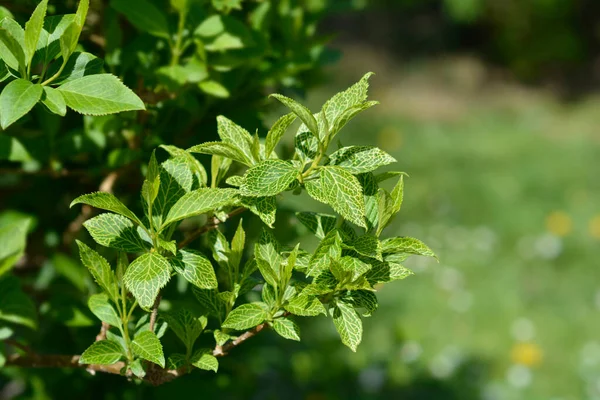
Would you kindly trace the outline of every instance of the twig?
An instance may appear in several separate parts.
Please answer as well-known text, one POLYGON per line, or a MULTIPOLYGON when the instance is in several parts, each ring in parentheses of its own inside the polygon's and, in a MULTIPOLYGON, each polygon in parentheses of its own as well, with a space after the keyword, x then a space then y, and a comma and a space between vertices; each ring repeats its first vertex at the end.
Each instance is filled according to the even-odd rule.
POLYGON ((11 339, 7 339, 3 341, 3 342, 10 346, 17 348, 23 351, 28 354, 33 354, 33 353, 32 349, 28 346, 11 339))
POLYGON ((96 339, 94 340, 98 341, 105 340, 107 336, 107 332, 110 328, 110 326, 108 323, 104 322, 102 322, 101 326, 100 331, 96 337, 96 339))
POLYGON ((262 323, 239 336, 234 340, 229 342, 222 346, 216 346, 213 352, 213 356, 217 357, 221 357, 227 355, 229 351, 251 338, 269 326, 267 323, 262 323))
POLYGON ((150 332, 154 332, 154 329, 157 317, 158 312, 158 308, 160 304, 162 297, 160 293, 156 298, 152 308, 152 313, 151 311, 149 326, 150 332))
MULTIPOLYGON (((178 244, 178 248, 181 249, 188 245, 203 234, 215 229, 223 222, 218 219, 213 217, 210 222, 200 227, 191 233, 178 244)), ((227 219, 231 218, 247 210, 248 209, 244 207, 240 207, 230 212, 227 216, 227 219)))

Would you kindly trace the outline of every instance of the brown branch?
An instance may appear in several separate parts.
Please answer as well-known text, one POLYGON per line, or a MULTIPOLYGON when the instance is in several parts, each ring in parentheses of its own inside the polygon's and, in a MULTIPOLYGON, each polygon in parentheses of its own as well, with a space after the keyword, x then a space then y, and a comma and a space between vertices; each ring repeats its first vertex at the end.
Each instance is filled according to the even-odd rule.
POLYGON ((95 340, 98 341, 105 340, 107 335, 107 331, 110 329, 110 325, 107 323, 102 321, 100 331, 96 337, 95 340))
POLYGON ((152 310, 150 317, 149 328, 151 332, 154 332, 154 329, 157 318, 158 310, 161 300, 162 297, 161 294, 158 294, 153 305, 152 310))
POLYGON ((217 345, 213 351, 213 356, 217 357, 221 357, 227 355, 229 351, 251 338, 269 326, 267 323, 263 323, 247 331, 239 336, 234 340, 229 342, 222 346, 217 345))
MULTIPOLYGON (((200 227, 191 233, 178 244, 178 248, 181 249, 188 245, 196 239, 202 235, 210 231, 215 229, 223 222, 215 217, 213 217, 210 222, 200 227)), ((231 218, 247 210, 248 209, 244 207, 240 207, 230 212, 227 216, 227 219, 231 218)))
POLYGON ((28 354, 32 354, 33 353, 30 347, 26 345, 20 343, 14 340, 10 339, 6 339, 5 341, 4 339, 4 343, 8 345, 19 349, 28 354))

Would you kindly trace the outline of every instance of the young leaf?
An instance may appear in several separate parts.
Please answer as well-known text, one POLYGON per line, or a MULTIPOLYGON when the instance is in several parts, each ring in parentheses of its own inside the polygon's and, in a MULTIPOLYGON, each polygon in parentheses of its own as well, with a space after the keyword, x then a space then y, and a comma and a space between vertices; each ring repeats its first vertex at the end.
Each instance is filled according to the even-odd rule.
POLYGON ((361 236, 356 239, 344 244, 344 247, 349 248, 364 256, 374 258, 382 262, 382 247, 379 241, 376 237, 366 234, 361 236))
POLYGON ((258 241, 255 245, 255 249, 254 253, 256 258, 266 261, 279 276, 279 269, 282 261, 280 256, 281 246, 273 234, 268 229, 263 229, 260 237, 258 241))
POLYGON ((359 105, 366 101, 368 93, 368 79, 373 75, 372 71, 362 76, 361 80, 346 90, 337 94, 327 101, 323 107, 323 111, 326 113, 327 120, 333 123, 338 120, 342 113, 353 106, 359 105))
POLYGON ((315 296, 305 294, 301 294, 289 300, 287 304, 284 305, 284 308, 289 312, 295 315, 302 316, 316 316, 320 314, 327 314, 324 306, 319 299, 315 296))
POLYGON ((231 311, 222 325, 223 328, 229 328, 239 330, 249 329, 262 323, 268 316, 266 309, 265 311, 266 305, 263 303, 256 302, 252 303, 244 304, 236 308, 231 311))
POLYGON ((93 207, 113 212, 128 218, 137 224, 143 225, 139 218, 130 210, 117 198, 113 194, 105 192, 94 192, 92 193, 83 195, 78 197, 72 201, 69 207, 81 203, 89 205, 93 207))
POLYGON ((233 268, 237 271, 239 268, 240 263, 243 256, 246 239, 246 235, 242 224, 244 219, 240 219, 239 223, 233 238, 231 242, 231 250, 229 258, 229 262, 233 268))
POLYGON ((109 302, 107 294, 101 293, 103 294, 95 294, 91 296, 88 300, 88 306, 91 311, 97 318, 106 323, 112 326, 119 327, 122 325, 121 320, 113 307, 109 302))
POLYGON ((45 18, 48 0, 42 0, 37 6, 33 12, 29 20, 25 25, 24 37, 26 58, 26 64, 29 65, 35 53, 40 36, 44 23, 44 18, 45 18))
POLYGON ((210 289, 217 288, 218 284, 212 264, 204 255, 190 250, 179 250, 175 258, 171 258, 170 262, 174 269, 189 282, 201 289, 210 289))
POLYGON ((381 242, 383 254, 390 253, 407 253, 412 254, 432 257, 437 258, 435 254, 429 247, 419 240, 414 238, 408 237, 397 237, 393 238, 388 238, 381 242))
POLYGON ((413 272, 398 263, 385 261, 383 262, 375 261, 371 263, 372 266, 365 276, 369 283, 373 285, 380 283, 385 283, 396 280, 403 279, 414 274, 413 272))
POLYGON ((370 108, 375 105, 380 103, 376 101, 368 101, 363 103, 352 106, 342 112, 334 122, 331 130, 331 134, 330 138, 333 138, 345 125, 349 121, 361 112, 366 110, 370 108))
POLYGON ((113 301, 117 301, 119 297, 118 294, 118 287, 114 275, 108 262, 102 256, 82 242, 78 240, 76 240, 79 250, 80 257, 83 264, 90 272, 94 279, 100 286, 110 297, 113 301))
POLYGON ((338 230, 331 230, 319 244, 309 262, 307 272, 307 276, 316 276, 325 270, 327 270, 331 259, 336 260, 341 256, 341 250, 342 241, 338 230))
POLYGON ((290 113, 283 116, 277 120, 269 131, 266 138, 265 143, 265 157, 269 159, 283 135, 290 125, 295 121, 296 117, 295 113, 290 113))
POLYGON ((275 196, 268 196, 266 197, 241 197, 241 201, 244 206, 248 208, 251 212, 259 217, 265 224, 271 228, 273 228, 276 218, 277 205, 275 196))
POLYGON ((89 364, 110 365, 119 361, 124 355, 121 346, 113 341, 106 340, 102 340, 93 343, 91 346, 86 349, 79 359, 79 364, 89 364))
POLYGON ((48 86, 44 86, 43 89, 44 91, 42 95, 41 101, 46 107, 49 111, 53 113, 61 116, 65 116, 67 111, 66 104, 64 98, 60 92, 55 89, 48 86))
POLYGON ((300 341, 300 330, 298 324, 293 320, 289 318, 278 318, 273 321, 273 327, 276 332, 281 336, 287 339, 293 340, 300 341))
POLYGON ((162 345, 159 339, 153 332, 147 331, 143 331, 135 337, 132 343, 132 347, 135 354, 144 359, 159 365, 164 368, 165 366, 165 360, 162 345))
POLYGON ((301 119, 308 128, 314 135, 320 135, 317 122, 311 111, 302 105, 298 103, 294 100, 285 96, 278 94, 273 94, 269 97, 273 97, 281 102, 286 106, 295 114, 301 119))
POLYGON ((357 258, 348 256, 344 256, 339 259, 338 264, 341 268, 352 273, 352 280, 355 280, 371 269, 371 264, 366 263, 357 258))
POLYGON ((217 358, 213 356, 211 350, 207 349, 200 349, 195 352, 191 359, 191 363, 197 368, 205 370, 210 370, 216 373, 218 370, 218 362, 217 358))
POLYGON ((256 258, 255 262, 262 276, 266 283, 270 285, 274 288, 278 288, 278 282, 279 278, 277 274, 271 265, 266 261, 260 258, 256 258))
POLYGON ((193 183, 193 175, 184 157, 177 157, 166 161, 159 167, 160 173, 160 185, 153 207, 152 215, 156 226, 161 226, 163 221, 171 207, 176 203, 179 198, 191 191, 193 183))
POLYGON ((137 359, 129 365, 129 369, 130 368, 132 373, 137 377, 141 379, 145 377, 146 373, 144 366, 141 359, 137 359))
POLYGON ((286 161, 278 160, 266 160, 250 168, 244 176, 244 182, 240 188, 240 195, 245 196, 260 197, 273 196, 285 191, 296 178, 300 172, 292 164, 286 161))
POLYGON ((332 314, 334 324, 341 338, 342 343, 349 347, 352 351, 356 352, 357 348, 361 341, 362 337, 362 322, 358 314, 351 305, 341 302, 336 302, 332 314))
POLYGON ((198 153, 203 154, 216 155, 230 159, 241 163, 248 166, 252 164, 251 160, 236 146, 230 143, 220 142, 206 142, 192 147, 187 150, 192 153, 198 153))
POLYGON ((253 140, 249 132, 224 116, 217 116, 218 134, 221 139, 224 143, 228 143, 238 148, 245 156, 249 160, 255 159, 252 153, 252 146, 253 140))
POLYGON ((149 2, 145 0, 111 0, 110 5, 115 9, 126 16, 127 19, 138 29, 142 31, 147 32, 152 35, 166 39, 170 38, 168 22, 165 17, 165 13, 149 2))
POLYGON ((34 84, 24 79, 17 79, 7 84, 0 95, 0 110, 2 110, 0 117, 0 126, 5 129, 30 111, 33 107, 41 98, 43 91, 42 85, 34 84))
POLYGON ((24 47, 24 30, 17 22, 10 18, 4 18, 0 24, 0 57, 9 67, 22 73, 22 75, 25 71, 26 61, 26 56, 23 49, 24 47))
MULTIPOLYGON (((198 186, 203 187, 207 186, 207 182, 208 178, 207 173, 203 165, 193 156, 185 150, 171 145, 160 145, 160 147, 164 149, 173 157, 178 158, 182 158, 186 163, 188 167, 193 174, 197 180, 198 186)), ((195 183, 192 186, 194 189, 196 185, 195 183)))
POLYGON ((82 114, 89 115, 103 115, 134 110, 145 110, 145 106, 141 99, 132 91, 123 84, 116 76, 109 74, 96 74, 82 77, 68 82, 62 85, 57 88, 63 95, 68 106, 72 109, 82 114))
POLYGON ((135 224, 128 219, 120 215, 109 213, 103 213, 85 222, 84 226, 96 242, 101 245, 129 252, 138 252, 147 250, 149 246, 140 236, 135 224))
POLYGON ((166 285, 170 278, 171 268, 166 258, 154 252, 152 253, 146 253, 134 260, 129 266, 123 278, 123 282, 139 303, 141 307, 146 309, 151 308, 160 289, 166 285))
POLYGON ((351 146, 342 148, 330 155, 330 165, 334 165, 340 167, 353 174, 357 174, 370 172, 380 167, 397 161, 388 154, 377 147, 365 146, 351 146))
POLYGON ((82 29, 84 25, 85 25, 85 23, 89 7, 89 0, 80 0, 76 12, 74 20, 82 29))
POLYGON ((205 213, 233 203, 238 191, 234 189, 208 188, 201 188, 190 192, 181 197, 170 209, 165 221, 163 227, 171 223, 187 218, 205 213))
POLYGON ((327 204, 331 205, 335 211, 342 215, 343 217, 359 226, 366 228, 365 221, 365 205, 361 185, 355 176, 340 167, 328 166, 321 169, 321 175, 322 195, 327 204))

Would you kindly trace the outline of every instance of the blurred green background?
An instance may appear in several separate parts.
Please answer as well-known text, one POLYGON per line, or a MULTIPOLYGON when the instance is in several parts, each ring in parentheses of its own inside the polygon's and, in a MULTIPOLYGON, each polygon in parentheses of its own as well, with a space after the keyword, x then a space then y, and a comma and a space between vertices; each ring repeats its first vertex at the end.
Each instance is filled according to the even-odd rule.
MULTIPOLYGON (((600 3, 596 0, 378 0, 371 2, 354 1, 361 11, 334 15, 320 23, 321 32, 336 34, 330 46, 340 51, 340 62, 326 68, 321 86, 307 93, 308 104, 317 107, 335 92, 356 81, 365 71, 375 71, 370 97, 382 103, 346 127, 345 143, 376 144, 394 156, 411 178, 406 181, 404 208, 386 235, 413 235, 422 239, 437 252, 441 263, 420 258, 407 264, 417 275, 388 285, 378 293, 380 308, 365 324, 363 343, 355 355, 342 346, 332 325, 323 316, 302 325, 303 343, 287 342, 268 332, 253 339, 221 361, 219 375, 198 372, 158 388, 128 383, 118 377, 87 377, 84 371, 37 371, 25 380, 15 371, 15 380, 4 385, 0 397, 27 384, 28 390, 21 398, 46 399, 68 386, 62 398, 142 399, 195 397, 233 399, 411 399, 559 400, 600 399, 600 287, 597 269, 600 234, 600 185, 596 173, 600 157, 600 96, 595 92, 600 78, 600 3)), ((291 211, 304 199, 286 198, 284 203, 291 211)))

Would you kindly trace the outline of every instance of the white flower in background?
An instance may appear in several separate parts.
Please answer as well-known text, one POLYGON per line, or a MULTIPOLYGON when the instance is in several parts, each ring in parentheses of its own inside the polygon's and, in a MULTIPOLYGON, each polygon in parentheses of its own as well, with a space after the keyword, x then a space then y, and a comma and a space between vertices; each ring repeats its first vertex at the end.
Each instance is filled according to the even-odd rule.
POLYGON ((516 388, 521 389, 526 387, 530 385, 532 380, 532 374, 530 369, 523 365, 512 365, 507 371, 506 375, 506 379, 510 385, 516 388))
POLYGON ((531 341, 535 336, 535 327, 532 321, 526 318, 519 318, 513 322, 511 329, 511 333, 514 339, 522 342, 531 341))

